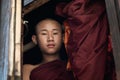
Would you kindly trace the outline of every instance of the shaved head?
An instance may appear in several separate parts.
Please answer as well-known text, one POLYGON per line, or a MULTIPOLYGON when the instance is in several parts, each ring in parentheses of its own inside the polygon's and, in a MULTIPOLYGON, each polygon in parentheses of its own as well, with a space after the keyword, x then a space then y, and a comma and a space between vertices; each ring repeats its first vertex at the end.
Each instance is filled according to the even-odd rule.
POLYGON ((39 33, 38 32, 38 28, 41 27, 45 27, 43 25, 49 24, 50 23, 55 24, 55 25, 60 27, 62 34, 64 34, 64 28, 59 22, 55 20, 50 18, 45 18, 47 19, 44 19, 39 22, 38 23, 35 28, 35 34, 39 33))

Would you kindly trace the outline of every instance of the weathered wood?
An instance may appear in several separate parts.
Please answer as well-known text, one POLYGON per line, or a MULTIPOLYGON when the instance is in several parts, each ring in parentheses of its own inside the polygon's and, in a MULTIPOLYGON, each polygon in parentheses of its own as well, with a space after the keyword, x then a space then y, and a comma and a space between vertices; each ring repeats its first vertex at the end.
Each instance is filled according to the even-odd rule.
POLYGON ((20 80, 21 78, 21 7, 22 3, 21 5, 21 0, 17 0, 16 2, 16 0, 12 0, 11 3, 12 3, 11 6, 11 10, 10 8, 11 12, 10 27, 10 31, 9 35, 10 33, 9 38, 10 38, 9 45, 10 45, 9 48, 9 70, 8 74, 9 76, 9 80, 17 80, 16 77, 16 75, 18 79, 18 76, 20 80))
MULTIPOLYGON (((9 67, 8 71, 9 69, 8 74, 10 77, 13 76, 14 68, 14 49, 15 49, 14 45, 15 39, 14 38, 15 34, 14 36, 15 32, 14 34, 15 28, 15 23, 14 25, 15 20, 14 22, 15 16, 15 0, 12 0, 11 7, 11 14, 10 27, 10 32, 9 39, 10 37, 9 46, 10 44, 9 49, 9 67)), ((10 78, 8 79, 10 80, 10 78)))
POLYGON ((22 23, 21 18, 21 7, 22 3, 21 0, 16 0, 16 11, 15 15, 16 13, 15 22, 15 76, 21 77, 21 21, 22 23))
POLYGON ((24 7, 22 13, 23 11, 23 15, 25 15, 31 11, 39 7, 40 6, 41 6, 51 0, 36 0, 34 1, 28 5, 24 7))
MULTIPOLYGON (((116 13, 117 15, 118 21, 119 26, 120 24, 120 0, 114 0, 115 2, 116 13)), ((119 28, 120 30, 120 25, 119 28)))
POLYGON ((10 22, 9 24, 10 20, 10 16, 11 18, 10 11, 10 5, 11 7, 10 3, 11 5, 10 0, 5 1, 7 0, 0 0, 0 17, 1 15, 0 20, 0 80, 7 80, 8 76, 7 78, 8 68, 8 56, 9 42, 9 32, 10 22))
POLYGON ((113 53, 115 61, 115 65, 117 74, 117 80, 120 80, 120 30, 119 25, 120 27, 119 22, 119 17, 118 17, 120 14, 117 14, 117 11, 115 11, 120 9, 117 9, 116 5, 117 7, 117 3, 115 6, 115 0, 105 0, 106 4, 107 11, 108 17, 110 28, 110 32, 112 36, 112 39, 113 53))

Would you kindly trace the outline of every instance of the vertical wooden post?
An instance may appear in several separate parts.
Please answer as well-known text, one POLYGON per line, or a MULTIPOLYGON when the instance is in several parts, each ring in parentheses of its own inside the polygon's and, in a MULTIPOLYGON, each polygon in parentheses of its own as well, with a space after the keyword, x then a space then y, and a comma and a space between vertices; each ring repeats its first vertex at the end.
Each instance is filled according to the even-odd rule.
POLYGON ((117 9, 117 3, 115 6, 115 0, 105 0, 106 4, 107 11, 108 17, 110 28, 110 32, 112 36, 112 39, 113 53, 115 61, 115 64, 117 76, 117 80, 120 80, 120 31, 119 18, 120 14, 117 14, 118 11, 116 11, 120 9, 117 9))
POLYGON ((9 49, 9 71, 8 75, 10 76, 9 80, 20 80, 21 78, 21 7, 22 5, 21 0, 11 0, 11 7, 10 11, 11 9, 10 13, 11 12, 10 27, 10 34, 9 32, 10 36, 9 39, 10 37, 9 46, 10 44, 9 49))
POLYGON ((12 0, 11 3, 11 14, 10 27, 10 32, 9 37, 10 35, 9 39, 10 37, 9 46, 9 70, 8 74, 10 78, 9 79, 13 76, 14 72, 14 56, 15 44, 14 46, 15 41, 14 37, 15 35, 14 30, 15 32, 15 22, 14 24, 15 20, 15 0, 12 0))
POLYGON ((21 8, 21 4, 22 6, 21 0, 16 0, 16 18, 15 31, 15 76, 18 76, 20 79, 21 75, 21 21, 22 23, 21 18, 21 10, 22 12, 21 8))

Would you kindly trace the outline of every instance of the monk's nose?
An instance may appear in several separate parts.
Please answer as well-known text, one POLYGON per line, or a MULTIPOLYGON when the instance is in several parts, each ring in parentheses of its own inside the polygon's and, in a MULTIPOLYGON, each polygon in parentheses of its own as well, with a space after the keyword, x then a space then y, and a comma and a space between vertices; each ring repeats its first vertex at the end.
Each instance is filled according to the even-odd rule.
POLYGON ((54 41, 54 39, 53 34, 49 34, 48 37, 48 41, 54 41))

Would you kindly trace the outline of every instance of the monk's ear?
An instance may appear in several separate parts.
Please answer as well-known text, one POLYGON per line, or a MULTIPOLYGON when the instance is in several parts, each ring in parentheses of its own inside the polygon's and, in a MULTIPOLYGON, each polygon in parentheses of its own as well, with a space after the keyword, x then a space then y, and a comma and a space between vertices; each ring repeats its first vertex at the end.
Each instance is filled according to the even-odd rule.
POLYGON ((37 39, 36 35, 32 35, 32 40, 34 44, 37 44, 37 39))

